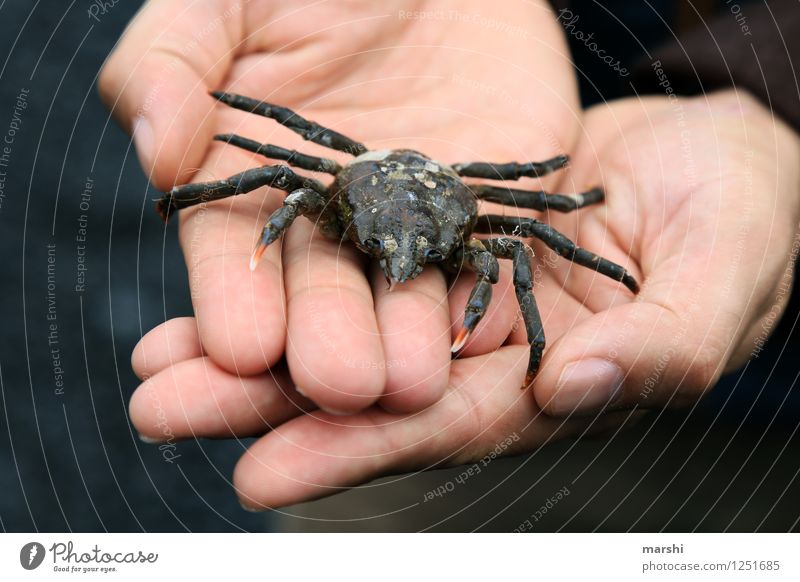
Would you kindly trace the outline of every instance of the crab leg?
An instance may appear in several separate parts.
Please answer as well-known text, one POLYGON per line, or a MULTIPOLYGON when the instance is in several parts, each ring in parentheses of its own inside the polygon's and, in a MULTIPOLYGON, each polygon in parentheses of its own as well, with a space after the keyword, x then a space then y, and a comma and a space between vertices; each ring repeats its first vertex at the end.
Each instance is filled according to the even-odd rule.
POLYGON ((492 285, 497 283, 499 275, 499 266, 495 257, 483 246, 482 242, 476 239, 471 239, 464 247, 462 253, 464 266, 475 272, 477 276, 477 280, 466 305, 463 327, 452 344, 451 352, 455 353, 461 350, 484 315, 492 298, 492 285))
POLYGON ((357 156, 369 151, 364 145, 335 131, 305 119, 289 109, 251 98, 229 93, 215 91, 210 94, 218 100, 234 108, 273 119, 298 134, 305 139, 332 149, 348 153, 357 156))
POLYGON ((166 222, 174 210, 184 208, 201 203, 220 199, 248 192, 266 185, 289 192, 303 187, 310 188, 321 193, 325 193, 325 187, 318 181, 295 174, 293 170, 287 166, 281 165, 272 166, 268 165, 257 168, 250 169, 221 180, 199 183, 193 183, 174 187, 157 202, 157 210, 166 222))
POLYGON ((557 194, 550 194, 543 191, 530 191, 482 185, 469 187, 479 199, 506 205, 543 211, 552 210, 567 213, 604 200, 604 194, 602 188, 594 188, 586 192, 571 195, 557 194))
POLYGON ((563 257, 577 264, 594 270, 623 284, 634 293, 638 293, 639 286, 635 279, 621 266, 579 247, 567 237, 550 226, 537 220, 529 218, 509 217, 494 215, 484 215, 477 218, 476 232, 503 232, 523 237, 536 237, 563 257))
POLYGON ((520 308, 530 350, 529 361, 523 389, 528 387, 532 382, 538 371, 545 347, 545 339, 542 322, 533 292, 533 277, 531 267, 531 257, 529 247, 517 239, 503 237, 483 240, 485 247, 496 257, 513 260, 513 281, 515 292, 520 308))
POLYGON ((342 168, 335 160, 307 155, 296 151, 269 144, 263 144, 247 138, 233 134, 222 134, 214 136, 214 140, 221 141, 264 156, 271 159, 286 161, 291 165, 306 170, 328 173, 336 175, 342 168))
POLYGON ((254 270, 267 247, 282 236, 285 231, 293 223, 297 216, 305 216, 311 219, 319 219, 321 230, 328 236, 335 235, 338 231, 338 223, 330 209, 326 207, 327 201, 320 193, 308 188, 301 188, 290 193, 285 199, 282 206, 275 210, 267 220, 258 243, 255 248, 250 260, 250 269, 254 270))
POLYGON ((568 156, 563 155, 541 162, 535 162, 519 163, 515 162, 505 163, 494 163, 478 162, 453 164, 452 169, 461 176, 498 180, 517 180, 522 177, 541 177, 565 167, 569 161, 568 156))

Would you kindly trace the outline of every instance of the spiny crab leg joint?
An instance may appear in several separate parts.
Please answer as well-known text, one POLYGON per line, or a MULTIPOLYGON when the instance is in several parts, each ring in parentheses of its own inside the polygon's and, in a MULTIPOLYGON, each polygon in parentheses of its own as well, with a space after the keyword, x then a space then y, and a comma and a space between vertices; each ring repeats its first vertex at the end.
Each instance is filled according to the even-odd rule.
POLYGON ((540 211, 570 212, 604 200, 603 190, 595 188, 583 193, 568 195, 464 183, 462 177, 505 180, 544 176, 567 166, 568 158, 562 155, 542 162, 462 163, 449 166, 409 149, 373 151, 348 137, 302 117, 286 108, 234 94, 215 92, 211 95, 228 106, 273 119, 311 142, 355 156, 347 165, 231 134, 219 135, 214 138, 274 160, 284 161, 287 165, 264 165, 221 180, 175 186, 158 201, 157 210, 166 222, 175 210, 244 193, 267 186, 288 192, 282 204, 268 219, 249 263, 254 270, 267 247, 281 237, 299 215, 313 220, 325 236, 340 240, 350 239, 361 251, 378 260, 390 285, 416 278, 428 263, 437 263, 452 274, 464 268, 474 271, 477 279, 466 305, 464 323, 453 344, 452 353, 461 350, 487 310, 499 274, 498 258, 513 261, 513 283, 531 348, 524 388, 530 385, 537 374, 545 346, 544 330, 534 296, 530 248, 517 238, 502 236, 480 240, 471 236, 475 233, 512 233, 523 238, 537 238, 564 258, 622 283, 634 294, 640 289, 637 282, 623 267, 575 245, 569 238, 537 219, 478 214, 478 199, 540 211), (331 174, 334 178, 329 188, 317 180, 296 174, 292 167, 331 174))

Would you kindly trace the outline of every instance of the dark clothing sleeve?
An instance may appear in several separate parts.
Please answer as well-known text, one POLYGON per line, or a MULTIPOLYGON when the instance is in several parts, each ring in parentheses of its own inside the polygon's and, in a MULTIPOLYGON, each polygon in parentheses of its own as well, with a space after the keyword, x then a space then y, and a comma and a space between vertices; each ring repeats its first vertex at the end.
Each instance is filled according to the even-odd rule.
POLYGON ((639 62, 633 69, 633 84, 639 92, 663 92, 654 62, 660 61, 660 66, 676 93, 695 94, 727 87, 747 89, 800 132, 800 0, 778 0, 736 4, 734 0, 725 4, 716 17, 701 24, 675 40, 655 50, 651 59, 639 62))

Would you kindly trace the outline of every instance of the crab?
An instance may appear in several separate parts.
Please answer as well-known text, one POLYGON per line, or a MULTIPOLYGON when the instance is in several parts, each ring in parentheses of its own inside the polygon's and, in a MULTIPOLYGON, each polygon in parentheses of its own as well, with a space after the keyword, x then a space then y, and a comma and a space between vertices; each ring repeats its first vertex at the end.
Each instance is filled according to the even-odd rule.
POLYGON ((349 137, 304 118, 290 109, 235 94, 214 91, 211 95, 228 106, 272 119, 309 141, 354 156, 344 167, 334 160, 309 155, 232 134, 217 135, 213 138, 274 160, 286 161, 288 165, 263 165, 220 180, 175 186, 157 202, 157 210, 166 222, 175 210, 249 192, 265 185, 288 193, 282 204, 268 219, 250 260, 250 269, 254 269, 267 246, 279 239, 299 215, 315 221, 322 234, 333 239, 352 241, 360 250, 379 261, 390 287, 417 277, 428 264, 437 264, 453 274, 465 268, 474 272, 477 278, 466 305, 463 326, 452 344, 451 353, 457 355, 486 312, 499 276, 498 258, 513 261, 513 284, 530 346, 528 366, 523 389, 530 385, 537 374, 545 347, 543 325, 533 293, 532 250, 519 238, 536 238, 565 258, 624 284, 634 295, 639 289, 638 283, 623 267, 582 248, 549 225, 533 218, 478 214, 478 200, 540 211, 570 212, 605 200, 602 188, 593 188, 583 193, 567 195, 464 183, 462 177, 512 181, 525 177, 538 178, 565 167, 569 160, 564 154, 541 162, 473 163, 442 164, 413 149, 371 150, 349 137), (291 167, 333 175, 333 183, 327 187, 318 180, 297 174, 291 167), (503 236, 478 239, 473 234, 500 232, 503 236))

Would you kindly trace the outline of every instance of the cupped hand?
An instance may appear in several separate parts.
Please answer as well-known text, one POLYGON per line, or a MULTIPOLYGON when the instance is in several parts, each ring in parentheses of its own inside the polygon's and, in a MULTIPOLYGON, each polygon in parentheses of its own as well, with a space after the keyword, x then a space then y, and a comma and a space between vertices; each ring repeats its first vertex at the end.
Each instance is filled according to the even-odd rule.
MULTIPOLYGON (((148 2, 131 24, 100 77, 100 93, 119 121, 132 132, 140 161, 157 188, 168 189, 172 184, 221 178, 270 161, 211 140, 216 133, 236 133, 255 140, 345 161, 347 157, 307 142, 272 121, 221 106, 207 94, 212 90, 225 90, 280 104, 376 149, 406 147, 416 148, 443 162, 535 160, 570 151, 577 136, 579 114, 575 81, 563 36, 546 2, 514 1, 495 19, 482 15, 483 2, 337 2, 283 3, 271 1, 184 2, 148 2)), ((443 274, 433 267, 387 294, 383 278, 351 244, 325 240, 306 219, 298 219, 280 244, 271 245, 254 274, 248 270, 248 260, 266 217, 283 201, 281 191, 261 191, 180 211, 180 238, 189 272, 197 328, 203 351, 220 371, 258 378, 286 356, 293 383, 317 404, 337 414, 365 409, 377 400, 390 411, 419 410, 441 398, 450 377, 450 348, 474 277, 461 277, 449 292, 443 274)), ((510 266, 506 265, 491 310, 463 353, 467 356, 492 352, 507 340, 518 309, 510 283, 510 266)), ((529 179, 518 186, 541 187, 529 179)))
MULTIPOLYGON (((554 440, 608 432, 621 424, 629 413, 610 414, 591 419, 557 419, 542 413, 531 390, 519 390, 527 371, 528 345, 507 345, 489 354, 456 359, 450 368, 449 387, 437 402, 418 413, 390 414, 377 405, 350 416, 338 416, 319 410, 312 402, 298 394, 285 365, 277 365, 267 373, 243 378, 223 369, 204 354, 195 318, 176 318, 147 333, 135 351, 133 360, 135 372, 147 380, 135 391, 130 404, 131 420, 145 441, 154 443, 200 437, 219 438, 260 437, 250 448, 243 448, 233 476, 233 486, 245 509, 264 510, 331 495, 380 476, 482 461, 483 466, 496 457, 529 451, 554 440)), ((554 335, 567 331, 552 325, 554 335)))
POLYGON ((588 110, 585 120, 585 137, 575 155, 572 180, 602 183, 610 194, 606 204, 568 224, 569 217, 553 217, 553 223, 613 260, 619 246, 629 250, 636 264, 630 267, 643 278, 642 291, 634 301, 615 293, 590 273, 560 265, 566 292, 576 299, 579 311, 567 334, 552 344, 535 387, 537 402, 550 415, 592 414, 636 407, 657 408, 692 404, 726 372, 733 371, 758 352, 783 312, 789 295, 800 241, 797 228, 800 221, 800 137, 747 93, 730 90, 693 98, 648 97, 624 100, 588 110))
POLYGON ((438 402, 417 413, 390 414, 376 406, 344 418, 322 412, 296 392, 292 379, 284 366, 250 378, 237 377, 205 356, 194 318, 168 321, 143 338, 134 355, 134 369, 145 381, 131 400, 132 421, 148 439, 261 436, 243 455, 234 473, 234 486, 244 506, 259 509, 281 506, 334 493, 379 476, 526 452, 553 440, 616 429, 630 414, 616 409, 691 403, 725 370, 739 366, 780 311, 780 290, 788 281, 799 214, 797 157, 800 149, 797 136, 748 95, 730 92, 676 102, 657 97, 621 101, 589 110, 571 176, 574 182, 602 180, 609 192, 606 204, 572 216, 550 217, 552 222, 583 244, 623 262, 645 284, 635 300, 602 276, 554 259, 539 248, 537 273, 552 273, 559 285, 539 279, 536 290, 550 344, 533 390, 519 390, 527 365, 527 347, 518 329, 499 350, 454 361, 449 371, 449 388, 438 402), (602 392, 610 370, 615 390, 602 392), (567 366, 578 362, 589 369, 579 374, 567 366))

